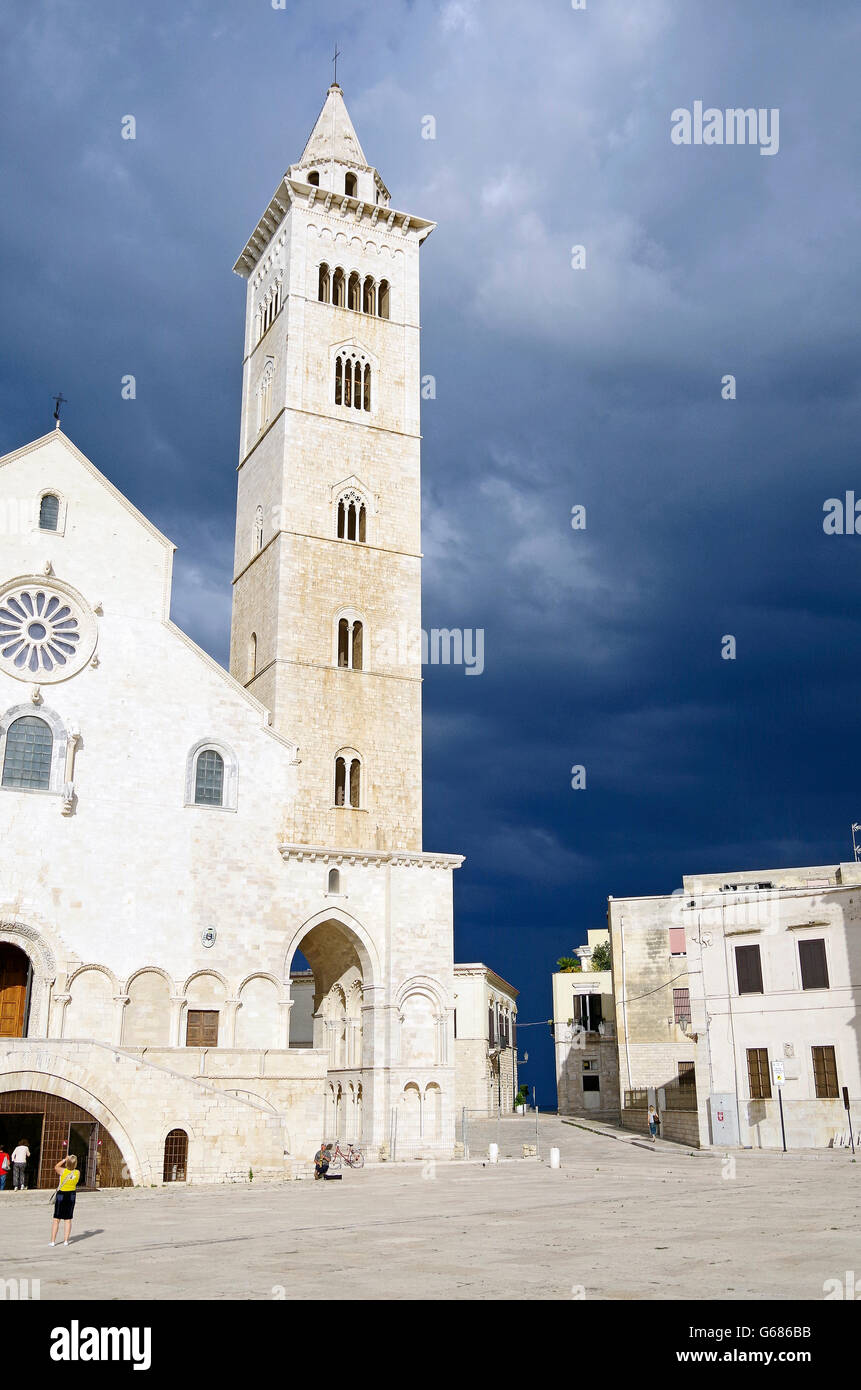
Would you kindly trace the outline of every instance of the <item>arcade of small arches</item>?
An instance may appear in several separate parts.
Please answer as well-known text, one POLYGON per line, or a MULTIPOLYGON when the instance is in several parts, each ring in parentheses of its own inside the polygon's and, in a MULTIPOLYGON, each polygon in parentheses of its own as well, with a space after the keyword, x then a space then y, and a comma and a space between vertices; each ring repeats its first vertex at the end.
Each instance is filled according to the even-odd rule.
MULTIPOLYGON (((356 198, 358 189, 358 179, 356 174, 348 171, 344 175, 344 195, 349 198, 356 198)), ((315 188, 320 188, 320 170, 312 169, 306 174, 306 182, 315 188)), ((375 188, 375 204, 382 204, 385 200, 380 188, 375 188)))
POLYGON ((324 261, 318 270, 318 301, 386 320, 390 319, 390 283, 386 278, 377 282, 370 274, 363 277, 356 271, 348 273, 340 266, 333 269, 324 261))

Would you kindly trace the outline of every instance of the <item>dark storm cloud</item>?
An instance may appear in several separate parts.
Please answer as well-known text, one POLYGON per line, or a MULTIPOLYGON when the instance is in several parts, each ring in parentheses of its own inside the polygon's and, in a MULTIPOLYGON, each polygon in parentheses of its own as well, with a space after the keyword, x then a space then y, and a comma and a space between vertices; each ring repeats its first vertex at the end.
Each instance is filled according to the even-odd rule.
POLYGON ((424 625, 486 629, 485 674, 427 667, 425 844, 469 855, 457 881, 457 955, 485 959, 523 989, 522 1018, 547 1016, 551 964, 601 922, 607 895, 672 890, 683 873, 846 858, 850 822, 859 816, 854 728, 858 673, 857 537, 822 534, 822 502, 859 485, 857 124, 854 88, 860 22, 854 4, 763 0, 589 0, 585 12, 555 3, 300 4, 275 12, 267 2, 113 3, 6 5, 2 22, 3 211, 1 450, 12 449, 50 428, 50 395, 61 387, 71 401, 64 421, 72 438, 179 546, 173 616, 222 661, 227 652, 244 291, 229 270, 288 163, 299 157, 331 75, 327 59, 337 35, 346 99, 366 152, 392 190, 394 205, 440 222, 423 251, 423 370, 437 377, 437 398, 424 404, 424 625), (676 147, 670 141, 670 112, 694 103, 780 108, 780 153, 765 159, 756 148, 676 147), (587 790, 569 789, 571 764, 587 766, 587 790), (122 374, 137 376, 137 401, 120 400, 122 374), (737 636, 738 660, 721 661, 721 636, 737 636), (738 400, 720 400, 723 374, 737 376, 738 400), (136 141, 119 139, 124 114, 138 120, 136 141), (585 532, 568 525, 575 503, 587 507, 585 532), (435 116, 437 140, 420 139, 421 117, 435 116), (586 246, 587 269, 570 269, 573 245, 586 246))

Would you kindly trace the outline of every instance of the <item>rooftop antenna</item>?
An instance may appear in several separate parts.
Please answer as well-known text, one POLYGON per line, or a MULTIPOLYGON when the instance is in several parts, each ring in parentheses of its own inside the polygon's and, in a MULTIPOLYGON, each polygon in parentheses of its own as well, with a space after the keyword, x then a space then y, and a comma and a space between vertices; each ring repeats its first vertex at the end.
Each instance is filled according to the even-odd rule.
POLYGON ((858 862, 861 857, 861 845, 859 845, 857 838, 857 834, 861 829, 861 824, 857 823, 853 823, 852 827, 853 849, 855 862, 858 862))
POLYGON ((60 393, 52 398, 55 403, 55 408, 53 413, 53 417, 55 421, 55 429, 59 430, 60 426, 60 406, 69 402, 60 393))

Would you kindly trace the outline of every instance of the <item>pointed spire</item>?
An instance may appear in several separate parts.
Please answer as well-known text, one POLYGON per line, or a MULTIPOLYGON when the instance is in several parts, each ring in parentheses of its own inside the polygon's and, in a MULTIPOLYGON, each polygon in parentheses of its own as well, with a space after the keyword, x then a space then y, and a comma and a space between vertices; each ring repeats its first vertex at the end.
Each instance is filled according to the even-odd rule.
POLYGON ((329 88, 325 101, 299 162, 300 166, 334 160, 370 169, 346 107, 341 87, 333 82, 329 88))

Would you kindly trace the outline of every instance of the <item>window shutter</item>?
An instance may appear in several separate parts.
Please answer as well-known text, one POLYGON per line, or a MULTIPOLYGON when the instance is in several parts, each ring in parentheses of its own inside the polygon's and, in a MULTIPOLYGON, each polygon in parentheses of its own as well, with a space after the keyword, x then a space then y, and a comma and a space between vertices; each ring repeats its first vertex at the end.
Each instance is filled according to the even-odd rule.
POLYGON ((829 989, 829 983, 825 945, 824 939, 799 940, 799 953, 801 969, 802 988, 806 990, 811 989, 829 989))
POLYGON ((760 955, 760 949, 757 944, 747 946, 737 946, 735 949, 738 990, 739 994, 763 993, 763 984, 760 955))

